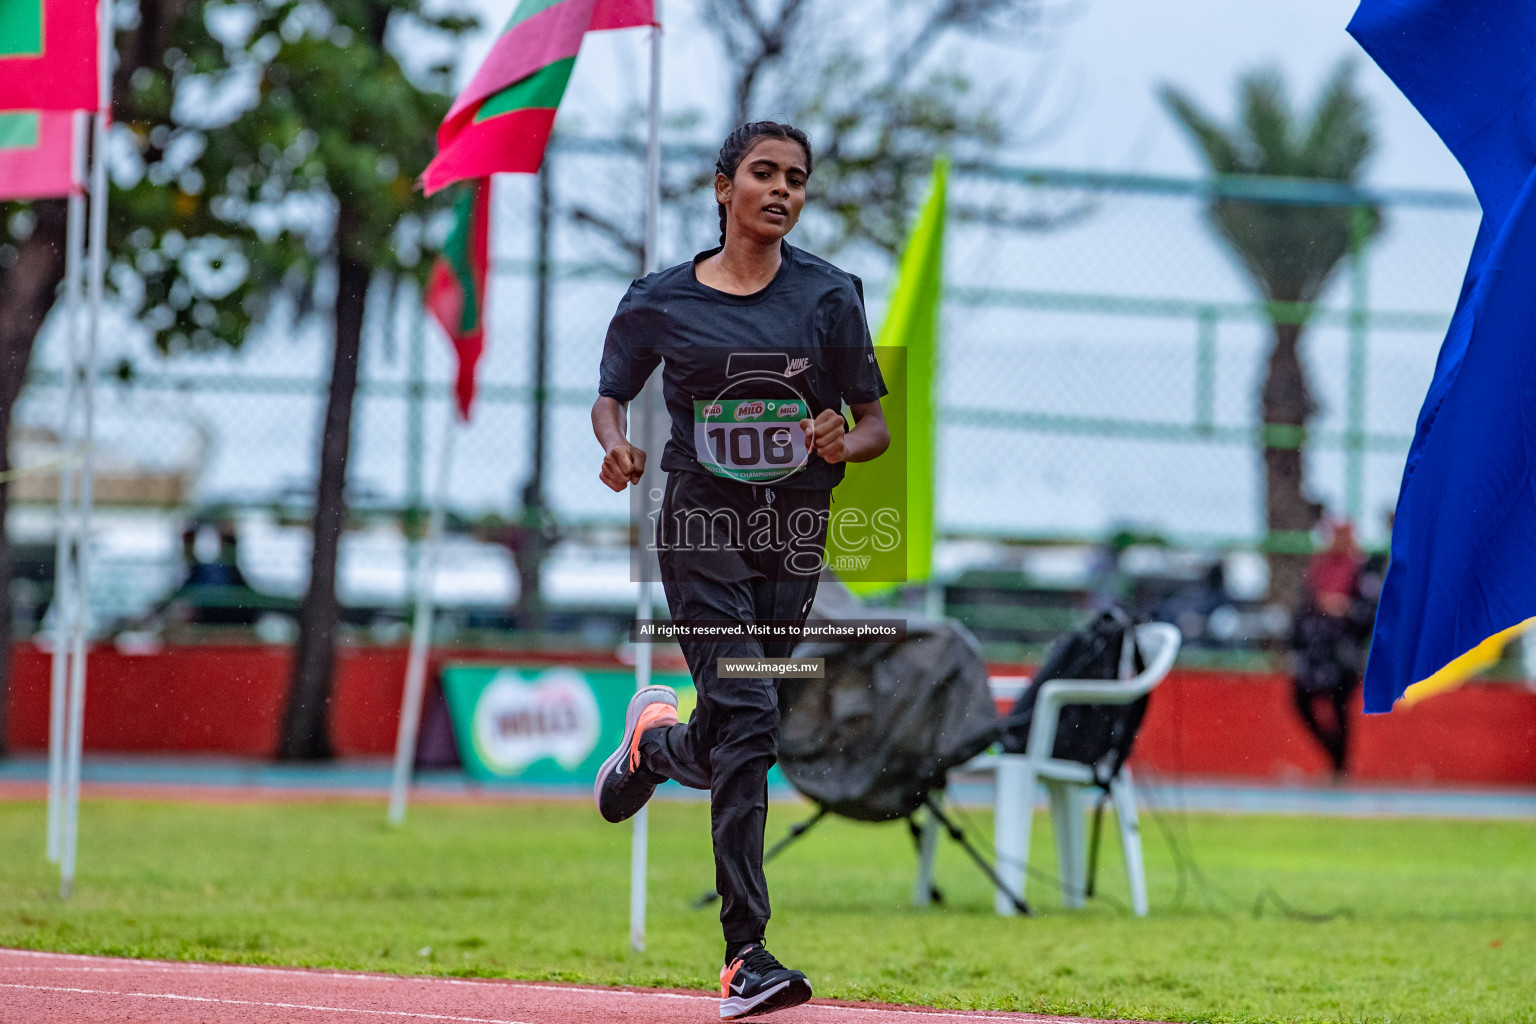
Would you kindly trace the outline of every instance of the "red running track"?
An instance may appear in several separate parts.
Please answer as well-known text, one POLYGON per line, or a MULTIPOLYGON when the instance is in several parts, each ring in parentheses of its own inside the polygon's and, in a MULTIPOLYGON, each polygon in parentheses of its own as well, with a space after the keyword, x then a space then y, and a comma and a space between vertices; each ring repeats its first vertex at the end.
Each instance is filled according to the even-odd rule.
MULTIPOLYGON (((695 991, 606 988, 561 984, 388 975, 302 969, 104 958, 0 949, 0 1024, 100 1024, 126 1022, 145 1024, 315 1024, 463 1022, 474 1024, 707 1024, 718 1021, 718 997, 695 991)), ((1040 1024, 1065 1024, 1083 1019, 982 1011, 951 1011, 820 1001, 770 1015, 773 1024, 944 1024, 945 1020, 1031 1021, 1040 1024)))

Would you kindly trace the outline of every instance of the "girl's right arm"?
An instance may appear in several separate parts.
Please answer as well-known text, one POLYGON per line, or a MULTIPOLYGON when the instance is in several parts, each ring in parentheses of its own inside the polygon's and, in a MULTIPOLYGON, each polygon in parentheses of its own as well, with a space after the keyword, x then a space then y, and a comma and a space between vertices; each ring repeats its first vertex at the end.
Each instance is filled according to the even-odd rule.
POLYGON ((627 441, 627 408, 612 397, 602 396, 597 399, 591 413, 594 432, 605 453, 600 473, 600 480, 616 492, 621 492, 631 483, 638 484, 645 469, 646 453, 627 441))

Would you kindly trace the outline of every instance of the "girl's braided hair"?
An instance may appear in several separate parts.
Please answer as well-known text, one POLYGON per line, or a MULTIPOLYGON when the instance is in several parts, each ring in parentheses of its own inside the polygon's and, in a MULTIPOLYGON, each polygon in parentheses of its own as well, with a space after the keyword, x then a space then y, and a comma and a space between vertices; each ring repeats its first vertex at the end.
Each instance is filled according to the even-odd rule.
MULTIPOLYGON (((803 131, 790 125, 771 121, 759 121, 742 124, 728 136, 721 147, 716 164, 716 171, 732 180, 740 163, 758 141, 765 138, 780 138, 795 142, 804 150, 806 162, 806 173, 810 174, 812 167, 812 150, 807 134, 803 131)), ((720 244, 724 246, 726 237, 727 213, 725 205, 717 202, 720 227, 720 244)))

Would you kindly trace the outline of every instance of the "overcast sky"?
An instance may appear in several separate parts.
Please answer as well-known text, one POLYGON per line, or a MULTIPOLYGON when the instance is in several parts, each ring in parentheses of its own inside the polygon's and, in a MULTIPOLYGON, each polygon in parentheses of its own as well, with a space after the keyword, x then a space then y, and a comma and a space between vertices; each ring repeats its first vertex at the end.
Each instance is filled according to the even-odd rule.
MULTIPOLYGON (((1029 74, 1042 59, 1051 62, 1045 108, 1067 114, 1063 128, 1048 139, 1008 154, 1010 163, 1193 175, 1202 170, 1192 148, 1155 99, 1160 83, 1174 82, 1223 121, 1232 118, 1237 75, 1260 64, 1280 66, 1298 102, 1310 105, 1323 81, 1342 57, 1356 60, 1360 84, 1377 112, 1379 149, 1368 169, 1368 181, 1380 185, 1469 190, 1464 174, 1420 117, 1344 31, 1356 0, 1287 0, 1265 3, 1254 0, 1079 0, 1075 15, 1056 31, 1054 51, 1047 55, 976 42, 950 57, 962 61, 982 88, 1011 82, 1018 91, 1037 79, 1029 74)), ((620 110, 644 96, 645 30, 597 33, 588 40, 561 111, 561 128, 597 135, 611 131, 620 110)), ((710 41, 698 25, 698 11, 713 0, 663 0, 665 32, 663 105, 669 112, 701 107, 723 117, 723 78, 710 41)), ((460 0, 481 14, 484 30, 465 45, 459 77, 466 81, 508 16, 516 0, 460 0)), ((878 18, 899 0, 850 0, 878 18)))

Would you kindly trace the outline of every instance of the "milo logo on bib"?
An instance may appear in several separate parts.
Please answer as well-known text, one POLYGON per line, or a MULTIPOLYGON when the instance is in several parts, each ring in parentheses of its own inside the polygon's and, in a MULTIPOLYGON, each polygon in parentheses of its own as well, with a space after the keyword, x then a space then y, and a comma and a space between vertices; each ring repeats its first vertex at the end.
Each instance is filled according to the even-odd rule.
POLYGON ((713 475, 748 483, 771 483, 784 479, 805 467, 809 454, 804 433, 796 423, 782 422, 788 419, 800 420, 806 406, 803 400, 765 399, 721 400, 712 402, 694 401, 694 442, 697 461, 713 475))

